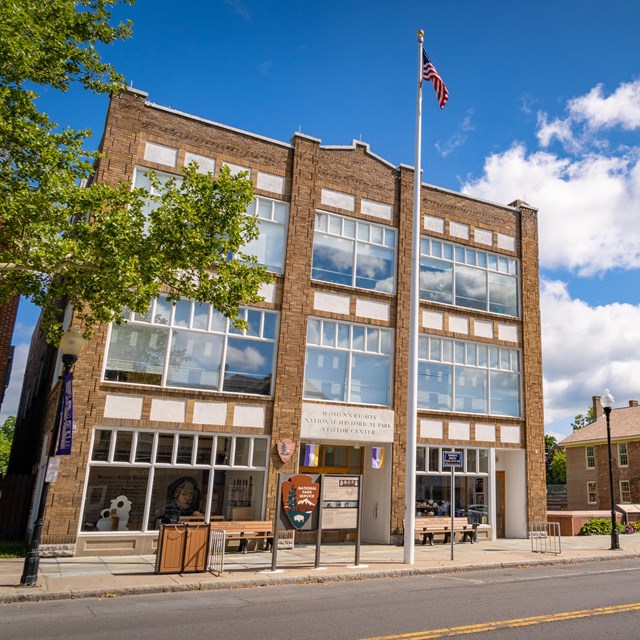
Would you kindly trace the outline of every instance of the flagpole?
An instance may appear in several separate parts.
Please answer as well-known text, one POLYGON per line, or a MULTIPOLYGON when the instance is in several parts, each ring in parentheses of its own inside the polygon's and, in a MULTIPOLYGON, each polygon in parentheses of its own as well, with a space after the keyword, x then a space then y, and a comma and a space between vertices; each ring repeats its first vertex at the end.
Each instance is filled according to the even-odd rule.
POLYGON ((418 30, 418 77, 416 111, 416 125, 414 179, 413 223, 412 236, 410 326, 407 426, 406 459, 405 499, 404 564, 414 564, 415 554, 415 529, 417 430, 418 359, 419 295, 419 255, 421 228, 420 203, 422 175, 421 170, 422 99, 422 68, 423 30, 418 30))

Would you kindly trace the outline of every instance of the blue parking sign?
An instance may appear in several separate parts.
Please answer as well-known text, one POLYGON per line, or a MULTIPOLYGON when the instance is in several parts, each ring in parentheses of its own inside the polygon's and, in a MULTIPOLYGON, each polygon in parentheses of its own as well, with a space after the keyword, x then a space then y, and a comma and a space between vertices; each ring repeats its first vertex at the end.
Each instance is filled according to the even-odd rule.
POLYGON ((443 451, 442 466, 444 467, 463 467, 463 453, 460 451, 443 451))

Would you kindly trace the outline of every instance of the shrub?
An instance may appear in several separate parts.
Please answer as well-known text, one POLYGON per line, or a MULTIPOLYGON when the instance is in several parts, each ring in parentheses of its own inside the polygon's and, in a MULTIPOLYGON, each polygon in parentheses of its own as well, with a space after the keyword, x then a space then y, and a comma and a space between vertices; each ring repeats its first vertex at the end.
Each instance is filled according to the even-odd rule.
MULTIPOLYGON (((595 518, 586 522, 580 529, 579 535, 611 535, 611 520, 606 518, 595 518)), ((616 524, 616 528, 619 533, 625 533, 625 526, 618 522, 616 524)))

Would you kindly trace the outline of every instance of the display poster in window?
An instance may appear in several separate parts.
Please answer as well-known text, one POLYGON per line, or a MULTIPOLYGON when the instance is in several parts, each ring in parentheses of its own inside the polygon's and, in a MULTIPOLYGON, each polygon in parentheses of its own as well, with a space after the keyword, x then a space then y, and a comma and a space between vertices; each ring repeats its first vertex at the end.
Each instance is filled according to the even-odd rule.
POLYGON ((291 525, 298 530, 311 530, 317 528, 317 518, 312 518, 318 505, 320 493, 320 483, 316 481, 319 476, 314 477, 304 474, 298 474, 283 480, 281 493, 285 525, 291 525))
POLYGON ((322 529, 355 529, 358 525, 358 519, 360 476, 339 476, 323 475, 322 525, 322 529))

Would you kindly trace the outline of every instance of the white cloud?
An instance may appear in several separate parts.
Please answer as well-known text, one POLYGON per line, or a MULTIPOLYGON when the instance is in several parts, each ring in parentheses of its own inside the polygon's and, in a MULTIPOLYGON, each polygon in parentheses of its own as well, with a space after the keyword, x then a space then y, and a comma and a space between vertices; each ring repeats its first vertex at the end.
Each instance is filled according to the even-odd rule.
POLYGON ((640 343, 640 305, 617 303, 600 306, 591 306, 585 301, 571 297, 564 282, 543 280, 541 286, 542 343, 543 349, 545 413, 545 423, 556 423, 556 429, 560 430, 563 423, 566 427, 565 435, 570 434, 570 423, 578 413, 585 413, 591 402, 592 396, 601 394, 608 386, 616 396, 616 406, 624 406, 627 400, 640 398, 640 352, 633 347, 640 343))
POLYGON ((521 197, 539 209, 540 259, 543 268, 565 268, 583 276, 599 274, 613 268, 633 269, 640 268, 640 234, 629 232, 637 228, 637 213, 640 208, 640 167, 637 154, 618 156, 591 154, 574 159, 542 151, 531 153, 521 144, 514 144, 509 150, 486 158, 483 177, 463 184, 461 191, 489 200, 506 203, 521 197))
POLYGON ((640 127, 640 80, 621 84, 609 97, 604 97, 603 85, 599 84, 585 95, 574 99, 570 101, 568 107, 570 118, 576 121, 583 121, 590 129, 607 128, 619 126, 626 130, 633 130, 640 127))
POLYGON ((27 342, 15 345, 11 376, 9 385, 6 391, 0 414, 0 423, 4 422, 6 418, 12 415, 17 415, 26 363, 30 345, 27 342))

